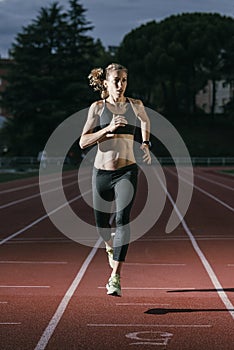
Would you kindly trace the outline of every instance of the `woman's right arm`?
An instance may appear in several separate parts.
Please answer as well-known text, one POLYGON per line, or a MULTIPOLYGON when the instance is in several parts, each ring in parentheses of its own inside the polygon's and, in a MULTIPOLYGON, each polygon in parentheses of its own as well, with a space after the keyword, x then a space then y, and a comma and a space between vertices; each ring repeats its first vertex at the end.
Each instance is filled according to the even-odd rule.
POLYGON ((104 140, 107 137, 112 137, 113 135, 114 134, 110 134, 120 126, 125 126, 127 123, 126 119, 122 116, 117 115, 113 116, 111 123, 104 128, 101 129, 95 132, 93 132, 94 129, 99 123, 100 114, 102 110, 103 106, 103 101, 97 101, 92 104, 89 109, 87 120, 84 127, 80 140, 79 144, 82 150, 83 149, 93 145, 104 140))
POLYGON ((102 108, 101 100, 97 102, 95 102, 90 106, 88 114, 87 120, 83 129, 79 144, 82 149, 93 145, 102 139, 109 132, 108 127, 101 129, 96 132, 93 132, 94 128, 98 125, 98 120, 100 111, 102 108))

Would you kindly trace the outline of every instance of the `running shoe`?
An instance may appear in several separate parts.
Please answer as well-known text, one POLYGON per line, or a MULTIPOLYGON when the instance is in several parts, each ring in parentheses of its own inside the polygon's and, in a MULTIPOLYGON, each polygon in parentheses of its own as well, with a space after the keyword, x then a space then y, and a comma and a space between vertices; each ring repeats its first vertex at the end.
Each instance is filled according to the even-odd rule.
POLYGON ((106 246, 106 250, 108 257, 109 264, 112 269, 113 269, 114 265, 113 254, 113 248, 112 248, 108 246, 106 246))
POLYGON ((107 293, 108 295, 117 296, 121 296, 121 291, 120 278, 121 277, 117 274, 112 277, 110 277, 108 283, 106 285, 107 293))

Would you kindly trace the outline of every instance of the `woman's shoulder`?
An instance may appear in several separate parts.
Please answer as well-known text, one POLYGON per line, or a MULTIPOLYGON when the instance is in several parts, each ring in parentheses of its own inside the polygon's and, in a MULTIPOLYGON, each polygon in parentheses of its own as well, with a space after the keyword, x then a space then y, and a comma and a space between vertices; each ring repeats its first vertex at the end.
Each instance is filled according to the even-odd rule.
POLYGON ((143 108, 144 108, 143 102, 139 99, 129 98, 128 96, 128 100, 129 100, 136 115, 137 116, 141 113, 142 109, 143 108))
POLYGON ((102 111, 104 104, 104 100, 98 100, 94 102, 93 102, 90 107, 90 108, 95 114, 99 114, 100 111, 102 111))
POLYGON ((127 99, 133 104, 137 107, 138 106, 142 106, 143 104, 143 102, 139 99, 137 99, 129 97, 127 99))
POLYGON ((142 102, 140 99, 136 99, 131 97, 127 97, 127 99, 134 103, 139 104, 143 103, 142 102))

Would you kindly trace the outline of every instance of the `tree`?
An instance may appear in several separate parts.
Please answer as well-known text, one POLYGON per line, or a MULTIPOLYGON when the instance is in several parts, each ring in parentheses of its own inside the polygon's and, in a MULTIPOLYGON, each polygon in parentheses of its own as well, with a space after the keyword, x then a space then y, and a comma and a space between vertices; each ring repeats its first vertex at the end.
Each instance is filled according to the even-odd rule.
MULTIPOLYGON (((233 64, 231 43, 233 43, 234 27, 234 19, 216 14, 193 13, 191 14, 173 15, 158 23, 154 21, 141 26, 135 29, 125 36, 119 48, 118 55, 119 60, 129 67, 132 73, 131 84, 133 86, 132 91, 135 95, 143 98, 147 104, 156 108, 171 116, 182 115, 188 116, 196 113, 196 108, 195 97, 197 93, 206 83, 210 78, 214 83, 223 76, 224 71, 233 70, 233 64)), ((214 112, 216 99, 214 88, 212 112, 214 112)))
POLYGON ((53 3, 47 8, 41 8, 36 19, 18 34, 10 52, 13 62, 13 66, 8 77, 9 84, 3 96, 3 100, 6 107, 12 114, 13 118, 4 132, 8 137, 12 153, 20 155, 35 154, 44 147, 46 141, 54 128, 71 114, 87 106, 90 101, 90 93, 87 76, 101 51, 102 46, 100 41, 95 42, 87 33, 93 29, 85 17, 85 10, 78 0, 69 0, 70 8, 66 13, 57 2, 53 3))

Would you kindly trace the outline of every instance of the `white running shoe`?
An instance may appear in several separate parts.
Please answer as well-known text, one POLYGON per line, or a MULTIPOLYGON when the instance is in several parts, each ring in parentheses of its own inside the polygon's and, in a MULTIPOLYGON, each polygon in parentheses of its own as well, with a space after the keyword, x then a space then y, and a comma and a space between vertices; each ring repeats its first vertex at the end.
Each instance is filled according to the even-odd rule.
POLYGON ((121 291, 120 278, 121 277, 117 274, 112 277, 110 277, 108 283, 106 284, 107 294, 110 295, 117 296, 121 296, 121 291))

